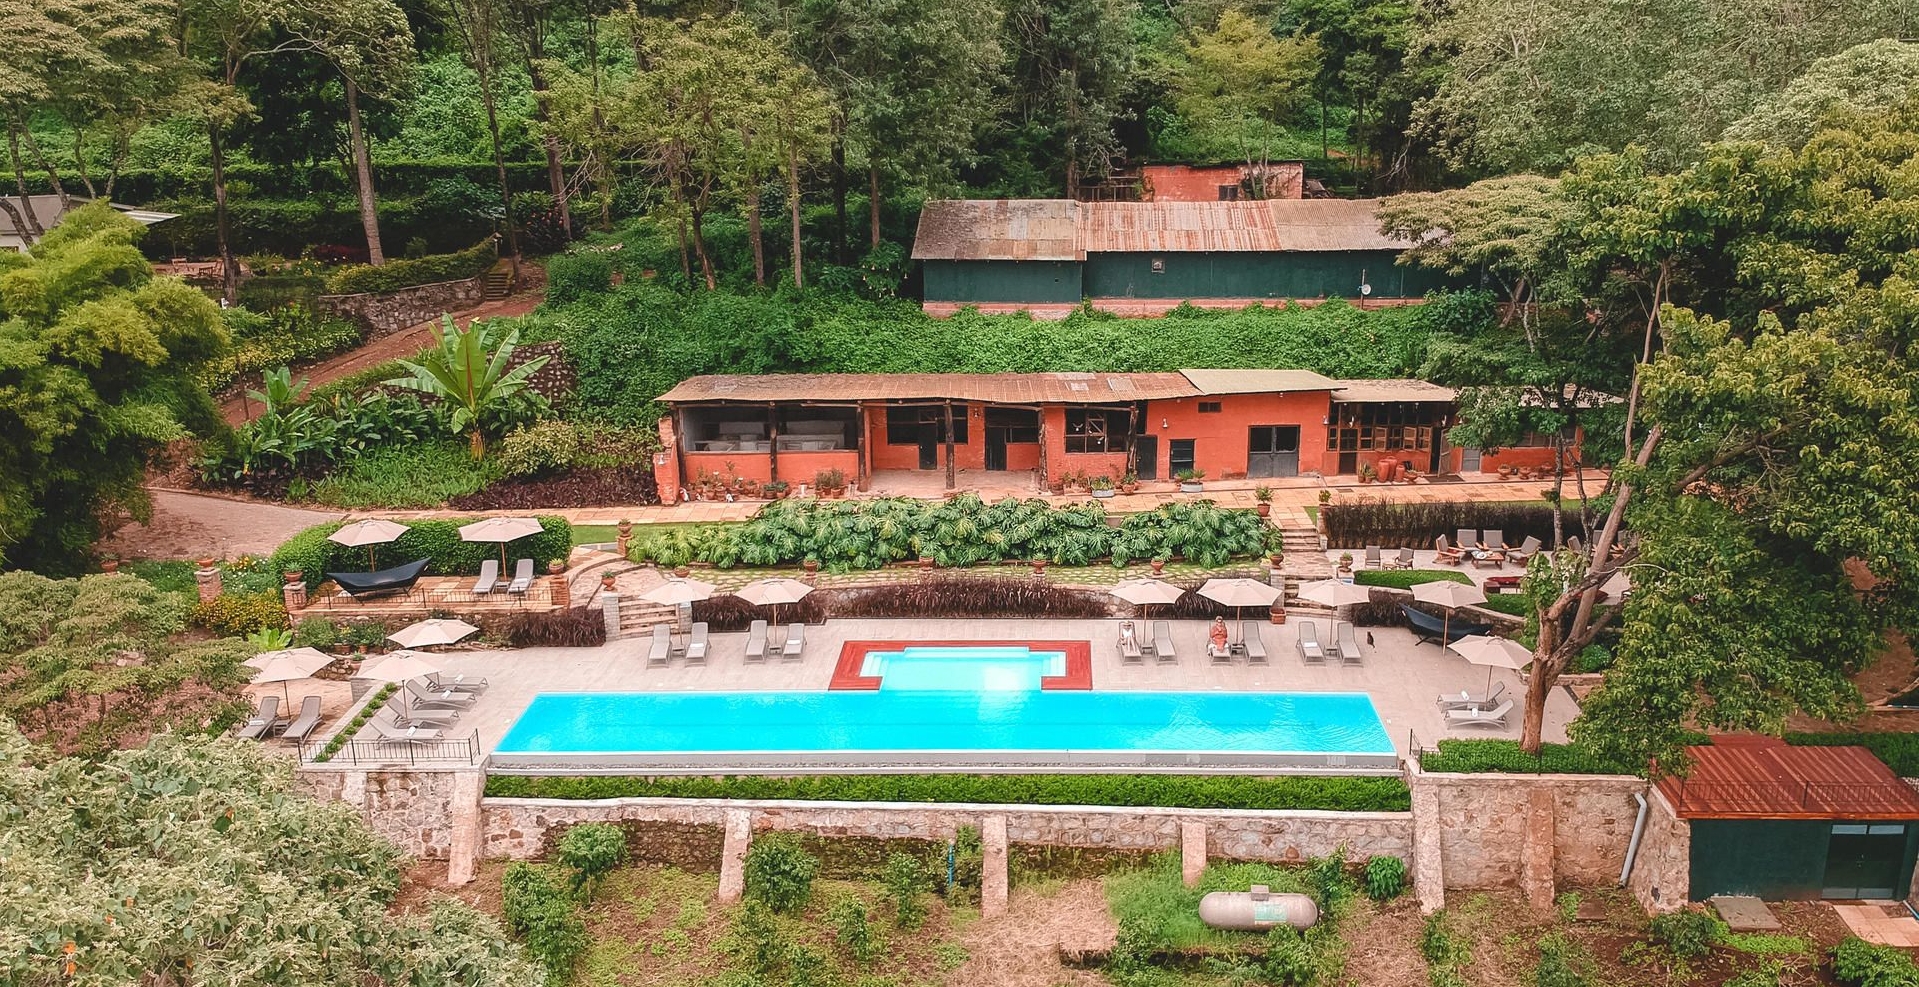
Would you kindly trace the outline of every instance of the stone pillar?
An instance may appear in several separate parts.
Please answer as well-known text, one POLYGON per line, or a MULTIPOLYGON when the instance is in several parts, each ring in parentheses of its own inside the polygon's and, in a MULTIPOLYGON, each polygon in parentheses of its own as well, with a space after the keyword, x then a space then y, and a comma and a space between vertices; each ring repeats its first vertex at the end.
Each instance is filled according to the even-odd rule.
POLYGON ((622 519, 617 523, 616 532, 616 552, 622 558, 626 558, 629 551, 632 534, 632 522, 622 519))
POLYGON ((1442 856, 1442 828, 1440 798, 1436 787, 1423 782, 1423 776, 1415 763, 1408 761, 1408 780, 1414 821, 1412 866, 1415 895, 1423 914, 1430 914, 1445 908, 1444 872, 1442 856))
POLYGON ((603 616, 607 641, 617 640, 621 632, 620 598, 616 592, 602 590, 597 596, 603 610, 603 616))
POLYGON ((981 917, 989 919, 1004 913, 1008 897, 1008 864, 1006 818, 1002 815, 989 815, 982 820, 981 831, 983 854, 981 917))
POLYGON ((223 594, 222 573, 216 566, 205 566, 196 569, 194 574, 199 602, 210 602, 223 594))
POLYGON ((457 886, 469 883, 474 879, 481 852, 482 830, 482 816, 481 801, 484 791, 485 775, 484 771, 468 770, 456 773, 449 803, 450 835, 449 839, 447 885, 457 886))
MULTIPOLYGON (((308 594, 306 585, 304 581, 283 584, 283 599, 285 607, 290 614, 306 608, 308 600, 308 594)), ((218 585, 217 572, 215 578, 216 596, 218 585)), ((205 594, 206 588, 203 583, 200 590, 205 594)))
POLYGON ((1537 786, 1530 789, 1525 810, 1527 815, 1520 848, 1520 886, 1530 905, 1536 910, 1543 912, 1553 907, 1555 888, 1554 877, 1556 825, 1554 792, 1549 787, 1537 786))
POLYGON ((570 588, 567 576, 563 573, 551 574, 548 582, 550 599, 553 605, 564 610, 570 603, 570 588))
POLYGON ((718 898, 721 903, 733 903, 742 899, 744 888, 744 862, 752 839, 750 810, 735 809, 726 811, 725 833, 718 890, 718 898))
POLYGON ((1202 821, 1186 821, 1181 823, 1181 858, 1183 883, 1189 887, 1197 887, 1207 865, 1207 825, 1202 821))

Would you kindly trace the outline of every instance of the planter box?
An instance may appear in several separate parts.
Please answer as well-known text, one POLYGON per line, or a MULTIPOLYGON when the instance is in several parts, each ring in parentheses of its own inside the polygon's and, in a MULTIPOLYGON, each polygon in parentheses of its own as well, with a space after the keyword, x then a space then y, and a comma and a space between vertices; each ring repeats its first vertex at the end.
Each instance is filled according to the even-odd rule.
POLYGON ((1203 492, 1203 483, 1195 482, 1183 482, 1179 484, 1179 491, 1183 493, 1198 493, 1203 492))
POLYGON ((1091 491, 1091 496, 1096 499, 1110 499, 1115 495, 1115 490, 1110 489, 1096 489, 1091 491))

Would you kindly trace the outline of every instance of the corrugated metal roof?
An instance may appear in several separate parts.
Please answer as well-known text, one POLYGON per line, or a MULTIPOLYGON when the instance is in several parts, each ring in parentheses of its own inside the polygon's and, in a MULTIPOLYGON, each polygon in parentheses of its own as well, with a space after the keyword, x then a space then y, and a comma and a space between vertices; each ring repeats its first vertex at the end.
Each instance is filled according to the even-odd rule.
POLYGON ((1657 784, 1681 819, 1769 819, 1902 820, 1919 819, 1919 795, 1866 748, 1854 746, 1792 746, 1772 737, 1720 737, 1712 745, 1687 748, 1693 767, 1685 778, 1666 777, 1657 784))
POLYGON ((1071 404, 1122 403, 1137 400, 1193 396, 1199 392, 1179 373, 1098 374, 1044 373, 1040 374, 818 374, 714 375, 689 378, 658 398, 665 403, 708 402, 947 400, 1033 405, 1048 403, 1071 404))
POLYGON ((1345 402, 1450 402, 1456 399, 1456 392, 1452 389, 1428 382, 1414 379, 1382 379, 1378 380, 1335 380, 1336 388, 1332 395, 1333 400, 1345 402))
POLYGON ((924 203, 915 238, 912 257, 919 260, 1083 260, 1085 255, 1079 244, 1080 204, 1072 200, 1035 199, 999 200, 941 200, 924 203))
POLYGON ((1330 391, 1337 386, 1335 381, 1311 371, 1286 369, 1190 369, 1179 372, 1203 395, 1219 395, 1249 393, 1277 393, 1311 391, 1330 391))
POLYGON ((1400 250, 1411 244, 1380 234, 1375 200, 1311 199, 1208 202, 1076 202, 1069 200, 1001 200, 931 200, 922 210, 912 256, 920 260, 1084 260, 1089 252, 1236 252, 1400 250))

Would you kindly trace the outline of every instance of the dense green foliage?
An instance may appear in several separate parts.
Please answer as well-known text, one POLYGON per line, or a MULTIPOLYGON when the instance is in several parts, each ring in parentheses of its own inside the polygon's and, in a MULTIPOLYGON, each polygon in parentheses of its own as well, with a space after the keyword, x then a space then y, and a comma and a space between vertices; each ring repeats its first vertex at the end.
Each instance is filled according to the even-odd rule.
POLYGON ((498 255, 496 242, 490 238, 459 252, 390 261, 380 266, 356 265, 342 268, 328 277, 327 290, 334 294, 349 294, 390 292, 415 286, 468 279, 482 273, 492 266, 498 255))
POLYGON ((813 880, 818 871, 819 861, 805 850, 798 836, 790 833, 771 833, 755 838, 744 860, 744 880, 746 897, 778 913, 791 913, 802 909, 811 897, 813 880))
POLYGON ((1260 946, 1264 955, 1252 960, 1243 968, 1260 982, 1298 987, 1338 983, 1344 960, 1345 943, 1339 938, 1340 924, 1350 910, 1354 889, 1339 856, 1311 861, 1306 867, 1290 868, 1248 863, 1212 864, 1205 869, 1196 888, 1184 885, 1178 853, 1156 855, 1146 867, 1106 879, 1106 897, 1120 932, 1107 971, 1119 983, 1151 983, 1152 959, 1163 953, 1204 955, 1222 963, 1233 960, 1242 950, 1260 946), (1212 891, 1242 891, 1254 884, 1264 884, 1275 893, 1308 894, 1320 907, 1320 922, 1303 934, 1286 925, 1264 934, 1212 929, 1198 918, 1198 902, 1212 891))
POLYGON ((1365 894, 1376 901, 1387 901, 1397 897, 1405 891, 1407 884, 1407 874, 1405 862, 1402 858, 1387 855, 1369 858, 1363 872, 1365 894))
POLYGON ((562 836, 555 850, 555 861, 573 871, 572 886, 576 894, 589 889, 626 859, 627 848, 626 834, 617 825, 604 823, 584 823, 572 827, 562 836))
POLYGON ((1688 908, 1655 916, 1649 924, 1649 932, 1653 940, 1664 946, 1675 956, 1683 960, 1695 960, 1708 954, 1714 945, 1727 931, 1727 925, 1715 915, 1701 908, 1688 908))
POLYGON ((231 353, 204 365, 199 378, 210 390, 218 391, 240 380, 250 380, 275 368, 324 357, 359 344, 362 338, 360 328, 350 320, 319 314, 300 304, 265 308, 265 315, 245 308, 228 309, 222 316, 232 342, 231 353))
POLYGON ((473 460, 467 447, 452 440, 432 440, 409 446, 383 446, 358 455, 309 486, 296 479, 288 484, 289 496, 304 493, 317 503, 345 509, 388 508, 432 508, 481 490, 498 475, 490 462, 473 460))
POLYGON ((901 497, 851 501, 785 500, 766 505, 749 522, 721 527, 679 527, 657 536, 636 538, 630 557, 674 566, 699 560, 723 567, 789 565, 812 559, 831 572, 876 568, 892 562, 928 557, 949 568, 996 561, 1045 559, 1062 565, 1085 565, 1108 558, 1118 567, 1134 560, 1183 558, 1216 568, 1236 556, 1256 555, 1264 549, 1265 526, 1254 511, 1220 508, 1209 501, 1170 503, 1149 512, 1125 516, 1118 527, 1108 526, 1105 509, 1096 501, 1056 508, 1040 500, 1008 499, 989 505, 970 492, 935 504, 901 497))
POLYGON ((1832 949, 1832 973, 1840 982, 1859 987, 1912 987, 1919 984, 1919 967, 1906 951, 1893 947, 1871 944, 1855 937, 1849 937, 1832 949))
POLYGON ((824 775, 790 778, 743 776, 719 778, 553 777, 488 776, 486 791, 492 797, 584 799, 636 797, 942 802, 1001 804, 1146 806, 1288 810, 1311 809, 1342 811, 1406 811, 1411 803, 1404 783, 1397 778, 1305 777, 1256 778, 1168 775, 955 775, 824 775))
POLYGON ((590 945, 572 895, 557 884, 544 867, 517 861, 508 865, 502 879, 502 917, 507 929, 521 940, 528 957, 546 970, 546 983, 555 987, 569 983, 571 970, 590 945))
POLYGON ((467 435, 473 459, 479 460, 485 452, 485 434, 524 420, 544 405, 538 395, 528 390, 530 378, 550 361, 545 355, 515 364, 511 360, 518 341, 514 328, 492 322, 478 322, 461 329, 447 313, 433 329, 433 345, 413 359, 397 361, 409 374, 384 381, 385 385, 421 392, 434 398, 445 411, 447 429, 467 435))
POLYGON ((1447 581, 1471 585, 1472 581, 1468 575, 1456 569, 1421 569, 1405 570, 1355 569, 1354 582, 1359 585, 1407 589, 1419 584, 1438 581, 1447 581))
POLYGON ((1422 770, 1429 772, 1460 773, 1498 772, 1507 773, 1632 774, 1638 769, 1605 758, 1574 744, 1543 744, 1537 754, 1525 752, 1516 741, 1495 739, 1443 739, 1438 741, 1436 752, 1422 753, 1420 761, 1422 770))
MULTIPOLYGON (((458 528, 467 521, 452 518, 401 522, 409 530, 393 542, 373 546, 376 567, 385 568, 424 558, 433 559, 429 574, 476 574, 484 560, 500 558, 499 543, 461 541, 458 528)), ((272 557, 272 569, 279 572, 300 571, 311 588, 323 580, 325 571, 367 572, 368 548, 346 546, 327 540, 343 523, 331 522, 308 528, 281 544, 272 557)), ((571 527, 563 517, 538 516, 543 532, 506 544, 507 559, 531 558, 541 565, 547 560, 568 558, 571 546, 571 527)))
POLYGON ((0 722, 0 862, 0 923, 9 943, 0 953, 0 980, 21 984, 124 984, 165 980, 289 987, 373 982, 414 987, 532 987, 540 979, 492 921, 466 905, 442 898, 404 918, 388 913, 399 890, 399 851, 369 831, 355 810, 341 803, 314 801, 297 792, 288 762, 268 756, 255 744, 164 734, 140 749, 110 752, 99 760, 55 759, 29 746, 9 722, 0 722))
POLYGON ((1814 733, 1792 732, 1785 735, 1787 743, 1814 746, 1864 746, 1900 776, 1906 778, 1919 777, 1919 733, 1903 732, 1862 732, 1814 733))

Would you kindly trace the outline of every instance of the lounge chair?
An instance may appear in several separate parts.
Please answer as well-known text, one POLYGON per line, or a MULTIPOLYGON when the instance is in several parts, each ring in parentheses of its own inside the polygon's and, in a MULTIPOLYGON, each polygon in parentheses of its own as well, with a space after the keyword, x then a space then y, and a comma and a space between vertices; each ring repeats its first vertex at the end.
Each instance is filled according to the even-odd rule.
POLYGON ((1129 623, 1121 627, 1116 645, 1122 664, 1131 665, 1144 664, 1144 650, 1137 635, 1136 626, 1129 623))
POLYGON ((1507 560, 1524 567, 1540 552, 1543 546, 1541 541, 1535 536, 1528 535, 1519 548, 1507 551, 1506 556, 1507 560))
POLYGON ((1455 566, 1463 564, 1464 558, 1463 549, 1451 546, 1444 534, 1435 538, 1436 562, 1455 566))
POLYGON ((1364 564, 1366 568, 1380 569, 1385 567, 1382 557, 1382 548, 1378 545, 1366 545, 1364 549, 1364 564))
POLYGON ((1413 568, 1415 563, 1415 556, 1412 548, 1401 548, 1394 558, 1386 561, 1384 568, 1395 570, 1409 570, 1413 568))
POLYGON ((1580 537, 1575 535, 1570 537, 1566 540, 1566 547, 1574 553, 1580 555, 1584 555, 1584 548, 1580 537))
POLYGON ((1235 660, 1235 651, 1237 646, 1229 641, 1225 646, 1216 650, 1210 637, 1205 643, 1204 647, 1214 665, 1229 665, 1235 660))
POLYGON ((365 573, 343 573, 329 572, 325 575, 350 597, 361 598, 393 593, 408 593, 430 563, 431 559, 421 559, 397 567, 365 573))
POLYGON ((473 595, 482 596, 492 593, 499 585, 499 565, 498 560, 488 559, 483 562, 478 577, 471 590, 473 595))
POLYGON ((1456 694, 1444 694, 1437 697, 1436 704, 1443 709, 1488 708, 1501 700, 1505 692, 1505 683, 1499 682, 1494 684, 1490 692, 1482 697, 1475 697, 1464 691, 1456 694))
POLYGON ((1475 529, 1457 529, 1455 537, 1455 543, 1462 552, 1468 552, 1480 546, 1479 532, 1475 529))
POLYGON ((1325 663, 1327 655, 1318 639, 1316 624, 1309 620, 1298 623, 1298 646, 1303 663, 1316 665, 1325 663))
POLYGON ((788 625, 788 632, 784 643, 781 648, 782 661, 790 662, 802 660, 805 645, 804 632, 804 623, 796 621, 788 625))
POLYGON ((396 727, 375 718, 369 721, 379 739, 384 742, 413 744, 437 741, 444 739, 443 730, 418 727, 396 727))
POLYGON ((1490 551, 1503 552, 1508 548, 1503 537, 1503 529, 1485 529, 1482 535, 1482 546, 1490 551))
POLYGON ((514 576, 506 588, 506 592, 510 594, 524 594, 530 589, 534 575, 534 560, 527 558, 522 558, 515 563, 514 576))
POLYGON ((1353 623, 1347 621, 1337 621, 1334 626, 1334 633, 1336 645, 1342 665, 1357 666, 1362 664, 1363 658, 1356 636, 1353 623))
POLYGON ((759 618, 750 623, 745 649, 744 662, 751 664, 762 663, 766 657, 768 622, 759 618))
POLYGON ((317 696, 307 696, 303 698, 299 713, 283 732, 281 737, 298 742, 304 741, 318 726, 321 714, 321 699, 317 696))
POLYGON ((1155 621, 1153 627, 1153 648, 1158 664, 1170 664, 1177 663, 1178 659, 1175 646, 1167 622, 1163 621, 1155 621))
POLYGON ((485 678, 468 679, 465 675, 456 675, 449 678, 437 672, 425 674, 424 678, 430 691, 476 694, 485 690, 488 684, 485 678))
POLYGON ((693 623, 685 650, 686 665, 705 665, 708 646, 708 623, 703 621, 693 623))
POLYGON ((407 681, 403 687, 410 697, 412 707, 422 709, 464 709, 471 705, 475 698, 472 694, 455 692, 451 690, 445 690, 429 692, 414 681, 407 681))
POLYGON ((1471 707, 1460 709, 1449 709, 1445 711, 1447 723, 1462 726, 1469 726, 1473 725, 1502 727, 1506 725, 1507 718, 1514 705, 1514 701, 1509 698, 1502 701, 1496 706, 1490 709, 1471 707))
POLYGON ((1267 665, 1267 653, 1259 627, 1253 626, 1250 634, 1246 635, 1243 645, 1249 665, 1267 665))
POLYGON ((280 697, 268 695, 263 697, 255 714, 244 723, 236 733, 237 738, 258 740, 266 738, 280 721, 279 714, 280 697))
POLYGON ((458 719, 458 711, 454 709, 410 709, 396 696, 389 697, 385 704, 386 709, 391 713, 397 724, 403 727, 419 726, 434 727, 450 726, 458 719))
POLYGON ((647 668, 664 667, 669 664, 673 653, 671 631, 668 625, 661 623, 653 625, 651 645, 646 664, 647 668))

